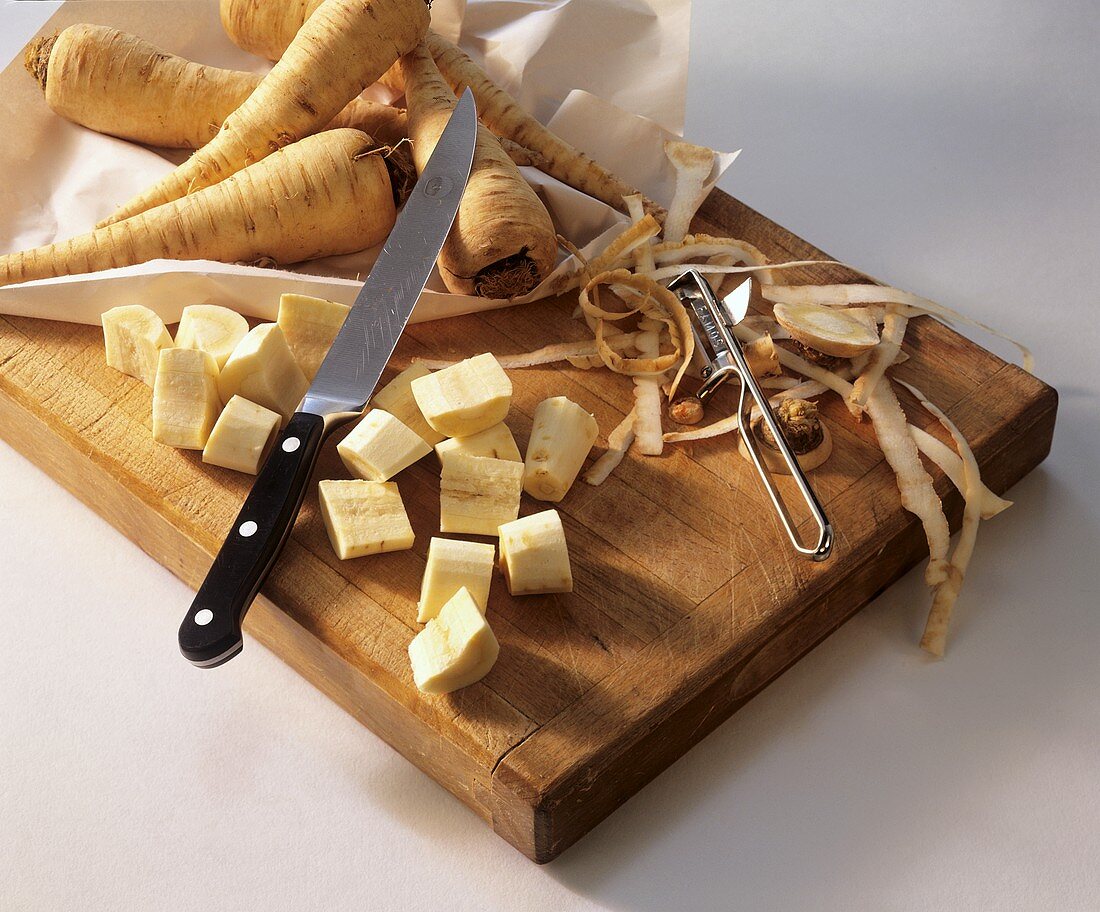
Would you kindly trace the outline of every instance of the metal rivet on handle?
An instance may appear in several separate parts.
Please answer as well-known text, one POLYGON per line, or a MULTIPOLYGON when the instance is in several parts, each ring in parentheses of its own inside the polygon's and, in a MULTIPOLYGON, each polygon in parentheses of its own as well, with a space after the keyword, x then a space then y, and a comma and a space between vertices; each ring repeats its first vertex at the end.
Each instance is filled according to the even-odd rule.
POLYGON ((287 453, 292 453, 298 450, 301 442, 299 438, 295 437, 290 437, 282 442, 282 450, 287 453))
POLYGON ((250 537, 255 534, 258 529, 258 526, 256 522, 250 520, 242 523, 238 530, 239 534, 243 537, 250 537))

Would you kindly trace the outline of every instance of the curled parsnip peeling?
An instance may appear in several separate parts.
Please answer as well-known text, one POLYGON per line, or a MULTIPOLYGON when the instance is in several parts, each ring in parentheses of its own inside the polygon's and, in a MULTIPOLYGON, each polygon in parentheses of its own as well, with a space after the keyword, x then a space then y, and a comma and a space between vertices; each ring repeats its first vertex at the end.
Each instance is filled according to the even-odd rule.
MULTIPOLYGON (((909 432, 923 455, 940 468, 959 491, 963 492, 965 483, 962 460, 953 450, 937 438, 920 428, 910 424, 909 432)), ((992 518, 1012 506, 1012 502, 997 495, 982 482, 979 486, 982 513, 981 518, 987 520, 992 518)))
POLYGON ((953 422, 919 390, 903 381, 898 381, 920 401, 924 408, 937 418, 953 439, 962 459, 964 484, 963 491, 965 505, 960 535, 951 557, 946 579, 935 588, 933 601, 920 646, 939 658, 944 655, 950 618, 972 556, 982 512, 980 470, 974 454, 966 440, 953 422))
POLYGON ((756 378, 773 377, 781 372, 781 368, 776 348, 770 334, 765 333, 755 340, 743 346, 743 351, 750 369, 756 378))
POLYGON ((544 290, 546 297, 560 295, 585 285, 592 276, 612 268, 630 265, 635 250, 660 234, 661 225, 652 215, 648 215, 640 221, 626 226, 623 231, 610 240, 602 252, 590 261, 560 238, 558 242, 570 248, 572 255, 571 271, 561 273, 550 282, 544 290))
MULTIPOLYGON (((661 375, 634 375, 634 408, 635 418, 633 426, 637 451, 644 455, 659 456, 663 452, 662 421, 663 408, 661 384, 661 375)), ((655 331, 648 331, 640 335, 638 346, 643 358, 653 358, 659 354, 659 334, 655 331)))
POLYGON ((670 266, 663 266, 650 273, 645 273, 646 277, 659 281, 678 277, 689 269, 694 269, 705 275, 731 275, 766 274, 770 276, 777 271, 808 267, 818 267, 831 265, 842 266, 840 262, 828 260, 797 260, 774 263, 766 265, 752 264, 736 266, 728 266, 716 265, 705 262, 686 261, 670 266))
POLYGON ((863 284, 840 284, 836 285, 773 286, 760 289, 764 298, 773 303, 811 303, 829 306, 845 306, 875 304, 895 304, 901 307, 906 316, 933 315, 949 325, 956 322, 980 329, 1013 345, 1021 353, 1024 369, 1032 373, 1035 365, 1033 354, 1027 347, 995 329, 936 302, 890 286, 863 284))
POLYGON ((855 380, 852 394, 847 401, 849 409, 856 416, 860 416, 866 407, 866 403, 878 383, 882 381, 887 368, 895 363, 901 348, 909 318, 898 312, 892 305, 886 310, 880 342, 872 351, 868 364, 855 380))
POLYGON ((595 321, 597 348, 605 364, 614 372, 633 376, 659 374, 679 365, 672 382, 669 395, 673 396, 694 354, 694 337, 687 312, 677 296, 667 288, 643 276, 633 274, 623 268, 597 274, 582 290, 580 296, 582 312, 595 321), (638 313, 663 324, 667 327, 673 351, 665 354, 642 355, 638 358, 623 357, 607 341, 606 324, 621 320, 638 313), (606 284, 638 292, 631 298, 634 306, 622 311, 610 311, 602 308, 597 297, 598 289, 606 284))
MULTIPOLYGON (((642 271, 649 271, 655 269, 656 265, 653 256, 651 244, 647 242, 640 245, 635 252, 635 265, 642 271)), ((639 193, 624 198, 627 210, 634 224, 640 223, 646 216, 642 197, 639 193)))
POLYGON ((950 544, 950 533, 946 517, 930 476, 920 461, 918 449, 908 432, 908 423, 891 385, 887 382, 878 385, 868 400, 865 410, 871 419, 881 449, 896 476, 903 506, 921 520, 929 545, 929 563, 924 576, 928 585, 938 585, 948 578, 947 554, 950 544))
POLYGON ((621 462, 630 446, 635 439, 634 424, 636 416, 636 409, 632 409, 616 427, 608 435, 607 448, 603 454, 593 463, 583 477, 584 481, 590 485, 597 486, 603 483, 621 462))
MULTIPOLYGON (((594 339, 578 342, 557 343, 529 352, 511 355, 497 355, 496 359, 503 369, 518 369, 544 365, 579 358, 595 357, 599 361, 599 354, 594 339)), ((624 333, 608 338, 608 343, 617 351, 624 351, 634 344, 636 333, 624 333)), ((414 362, 432 370, 438 370, 456 365, 461 359, 447 360, 422 359, 418 358, 414 362)))
MULTIPOLYGON (((653 246, 655 260, 658 265, 667 265, 687 262, 693 260, 706 260, 720 256, 733 258, 732 263, 708 262, 708 265, 717 266, 743 264, 761 267, 768 265, 769 261, 768 257, 756 247, 744 240, 726 237, 716 237, 704 234, 687 235, 680 243, 663 242, 653 246)), ((760 269, 755 273, 761 283, 771 284, 775 279, 767 269, 760 269)))
POLYGON ((834 357, 851 358, 873 349, 879 343, 879 335, 874 323, 849 314, 845 311, 814 304, 793 304, 779 303, 774 305, 774 316, 777 322, 786 329, 794 339, 815 350, 834 357))
POLYGON ((667 141, 664 147, 666 156, 676 170, 676 180, 674 192, 665 221, 664 234, 666 241, 674 243, 680 242, 689 231, 691 221, 706 197, 706 183, 714 167, 714 150, 682 141, 667 141))

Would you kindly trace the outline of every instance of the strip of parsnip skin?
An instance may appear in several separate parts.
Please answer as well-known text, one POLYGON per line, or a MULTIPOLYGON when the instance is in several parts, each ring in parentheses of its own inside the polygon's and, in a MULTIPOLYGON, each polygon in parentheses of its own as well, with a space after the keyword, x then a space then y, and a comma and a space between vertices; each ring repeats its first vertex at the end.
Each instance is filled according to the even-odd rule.
POLYGON ((946 414, 934 404, 918 389, 903 381, 898 381, 921 402, 922 406, 938 419, 954 440, 963 464, 964 479, 963 492, 965 504, 961 532, 951 558, 946 580, 936 587, 931 608, 920 646, 937 657, 944 656, 947 633, 952 613, 974 550, 982 509, 980 470, 975 456, 966 439, 946 414))
POLYGON ((583 476, 583 480, 590 485, 597 486, 604 482, 621 462, 635 438, 634 425, 636 414, 636 409, 632 409, 616 427, 609 433, 607 448, 603 454, 594 462, 583 476))

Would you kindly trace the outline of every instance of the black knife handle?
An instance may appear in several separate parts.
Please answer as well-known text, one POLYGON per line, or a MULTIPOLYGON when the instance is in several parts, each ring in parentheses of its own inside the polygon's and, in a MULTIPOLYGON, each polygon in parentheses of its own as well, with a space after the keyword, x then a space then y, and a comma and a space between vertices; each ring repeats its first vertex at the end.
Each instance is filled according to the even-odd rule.
POLYGON ((275 443, 225 541, 216 557, 179 630, 179 649, 189 661, 200 667, 214 667, 227 661, 241 651, 243 618, 285 544, 301 506, 325 432, 325 420, 319 416, 300 412, 295 414, 275 443))

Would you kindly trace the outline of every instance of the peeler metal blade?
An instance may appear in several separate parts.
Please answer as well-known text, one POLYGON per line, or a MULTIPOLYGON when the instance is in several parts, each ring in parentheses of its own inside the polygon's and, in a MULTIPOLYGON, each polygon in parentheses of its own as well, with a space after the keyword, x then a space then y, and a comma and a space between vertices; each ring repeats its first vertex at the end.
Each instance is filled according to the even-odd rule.
POLYGON ((669 286, 685 306, 690 316, 696 343, 696 369, 703 382, 696 396, 705 403, 717 388, 733 376, 740 381, 738 415, 744 443, 790 540, 797 552, 817 562, 830 557, 834 539, 832 527, 815 493, 782 431, 765 394, 750 369, 734 328, 747 315, 751 291, 751 280, 747 280, 719 303, 707 281, 697 270, 692 269, 679 276, 669 286), (750 417, 753 403, 758 408, 797 487, 817 527, 817 541, 811 545, 804 544, 798 535, 785 503, 759 451, 760 445, 751 429, 750 417))

